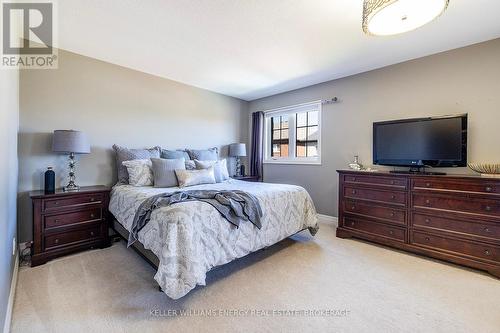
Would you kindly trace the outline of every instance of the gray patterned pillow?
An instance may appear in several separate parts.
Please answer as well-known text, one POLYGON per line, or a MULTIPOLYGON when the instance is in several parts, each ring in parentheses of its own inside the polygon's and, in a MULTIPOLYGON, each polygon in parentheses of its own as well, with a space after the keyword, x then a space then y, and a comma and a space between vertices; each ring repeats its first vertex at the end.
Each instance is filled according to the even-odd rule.
POLYGON ((161 158, 166 159, 178 159, 183 158, 187 161, 190 160, 190 157, 187 151, 185 150, 170 150, 162 149, 161 152, 161 158))
POLYGON ((153 185, 153 180, 152 163, 150 159, 139 159, 137 160, 124 161, 122 164, 127 168, 127 170, 129 177, 129 184, 133 186, 149 186, 153 185))
POLYGON ((186 160, 185 163, 185 168, 188 170, 194 170, 196 169, 196 165, 194 160, 186 160))
POLYGON ((206 150, 196 150, 186 149, 189 154, 191 159, 194 160, 200 160, 204 161, 209 160, 217 160, 219 159, 218 152, 218 147, 214 147, 206 150))
POLYGON ((163 159, 153 158, 151 159, 154 178, 154 187, 158 188, 178 186, 177 178, 174 170, 180 170, 185 169, 184 158, 176 159, 163 159))
POLYGON ((131 149, 114 144, 113 148, 116 154, 116 162, 117 168, 118 182, 122 184, 128 184, 128 180, 129 176, 126 167, 122 163, 125 161, 140 159, 159 158, 160 156, 160 147, 155 147, 148 149, 131 149))
POLYGON ((215 161, 203 161, 195 160, 196 168, 199 169, 206 169, 210 167, 214 167, 214 175, 217 183, 219 183, 229 179, 229 173, 227 167, 227 163, 226 159, 221 159, 223 160, 215 161))
POLYGON ((179 185, 179 187, 184 187, 197 185, 204 184, 212 184, 216 183, 214 175, 214 169, 215 168, 211 167, 207 169, 193 170, 175 170, 179 185))

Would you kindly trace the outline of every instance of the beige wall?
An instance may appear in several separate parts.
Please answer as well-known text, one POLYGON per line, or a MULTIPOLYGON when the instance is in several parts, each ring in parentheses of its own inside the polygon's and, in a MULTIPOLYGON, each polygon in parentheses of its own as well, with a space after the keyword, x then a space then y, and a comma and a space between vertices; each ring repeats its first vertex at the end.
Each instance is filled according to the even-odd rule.
MULTIPOLYGON (((468 153, 470 162, 500 162, 500 38, 491 41, 391 66, 377 70, 257 100, 250 103, 249 110, 251 112, 338 96, 340 100, 338 104, 324 105, 322 119, 322 166, 272 165, 264 165, 264 181, 290 183, 304 186, 310 193, 320 213, 337 216, 338 180, 336 170, 345 168, 354 155, 359 154, 362 163, 370 165, 372 160, 372 125, 374 121, 464 113, 469 113, 469 140, 468 153)), ((445 169, 450 173, 469 173, 465 167, 456 169, 445 169)))
POLYGON ((227 154, 225 146, 231 143, 248 140, 247 102, 215 93, 68 52, 59 50, 59 69, 22 71, 20 81, 19 188, 21 192, 20 227, 20 239, 31 240, 31 207, 26 191, 43 188, 42 175, 47 166, 54 166, 59 187, 66 181, 66 157, 51 153, 51 134, 54 129, 74 129, 86 132, 91 142, 91 154, 79 156, 77 182, 81 185, 101 184, 112 185, 116 178, 115 166, 111 146, 115 143, 126 146, 139 148, 159 145, 165 148, 206 148, 214 146, 223 147, 222 154, 227 154))
POLYGON ((0 70, 0 158, 2 162, 0 165, 0 330, 4 328, 4 324, 12 277, 14 266, 14 257, 12 253, 13 241, 17 234, 16 213, 17 187, 18 166, 17 151, 17 137, 19 113, 19 72, 16 70, 0 70))

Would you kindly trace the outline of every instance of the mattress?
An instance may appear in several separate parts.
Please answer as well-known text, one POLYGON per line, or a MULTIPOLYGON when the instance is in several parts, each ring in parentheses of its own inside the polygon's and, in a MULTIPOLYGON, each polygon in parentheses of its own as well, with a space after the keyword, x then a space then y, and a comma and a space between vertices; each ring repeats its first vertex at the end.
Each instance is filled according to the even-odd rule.
MULTIPOLYGON (((318 229, 317 214, 313 203, 307 191, 299 186, 279 184, 259 183, 230 180, 222 183, 193 186, 188 190, 240 190, 249 192, 257 198, 263 211, 262 226, 260 230, 249 222, 240 223, 239 229, 231 224, 211 205, 200 201, 193 201, 178 203, 171 206, 159 208, 152 212, 150 222, 138 233, 138 239, 146 249, 151 250, 159 259, 158 269, 154 277, 164 292, 173 299, 177 299, 185 295, 198 285, 205 285, 206 273, 213 268, 224 264, 258 250, 272 245, 304 229, 308 229, 314 234, 318 229)), ((117 185, 112 189, 109 210, 120 224, 130 231, 136 211, 141 203, 147 198, 160 193, 180 191, 177 187, 168 188, 136 187, 129 185, 117 185)))

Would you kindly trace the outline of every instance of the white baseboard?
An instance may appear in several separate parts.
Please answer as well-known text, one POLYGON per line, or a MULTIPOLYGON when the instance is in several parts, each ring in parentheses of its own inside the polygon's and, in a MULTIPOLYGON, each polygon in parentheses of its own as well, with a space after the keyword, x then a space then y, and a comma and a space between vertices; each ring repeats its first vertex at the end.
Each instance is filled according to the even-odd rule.
POLYGON ((5 333, 9 333, 10 331, 12 316, 14 302, 15 294, 17 283, 19 267, 19 263, 20 259, 19 251, 17 251, 15 258, 15 263, 11 284, 9 297, 8 302, 3 331, 5 333))
POLYGON ((321 214, 317 214, 318 218, 322 221, 326 223, 333 224, 336 228, 338 225, 338 219, 337 217, 321 214))

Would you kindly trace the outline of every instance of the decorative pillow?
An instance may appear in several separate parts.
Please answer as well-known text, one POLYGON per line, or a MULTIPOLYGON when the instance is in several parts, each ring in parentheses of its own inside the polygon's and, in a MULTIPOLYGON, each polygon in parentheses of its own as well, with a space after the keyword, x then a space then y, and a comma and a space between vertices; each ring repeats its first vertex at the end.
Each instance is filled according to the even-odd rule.
POLYGON ((185 168, 188 170, 194 170, 196 169, 196 165, 194 161, 195 160, 186 160, 185 163, 185 168))
POLYGON ((114 144, 113 148, 116 154, 116 162, 117 168, 118 182, 122 184, 128 184, 129 175, 128 174, 127 169, 122 163, 125 161, 140 159, 159 158, 160 156, 160 147, 155 147, 148 149, 131 149, 114 144))
POLYGON ((186 150, 170 150, 162 149, 161 152, 161 158, 166 159, 178 159, 183 158, 187 161, 191 160, 190 159, 190 156, 186 150))
POLYGON ((176 169, 185 169, 184 158, 176 159, 171 159, 151 158, 152 167, 154 178, 154 187, 158 188, 178 186, 177 178, 175 172, 176 169))
POLYGON ((207 169, 193 170, 175 170, 179 185, 179 187, 184 187, 197 185, 204 184, 212 184, 216 183, 214 175, 214 169, 215 168, 211 167, 207 169))
POLYGON ((203 161, 195 160, 196 168, 199 169, 206 169, 210 167, 214 167, 214 174, 216 182, 219 183, 229 179, 229 173, 227 167, 227 163, 226 159, 221 159, 223 160, 215 161, 203 161))
POLYGON ((153 174, 151 166, 152 166, 151 160, 147 159, 138 159, 136 160, 125 161, 121 163, 126 167, 129 177, 128 181, 130 185, 137 186, 149 186, 153 185, 153 174))
POLYGON ((204 160, 202 161, 211 160, 218 160, 219 158, 218 153, 218 149, 219 148, 216 147, 205 150, 194 150, 186 149, 189 154, 191 159, 194 160, 204 160))

